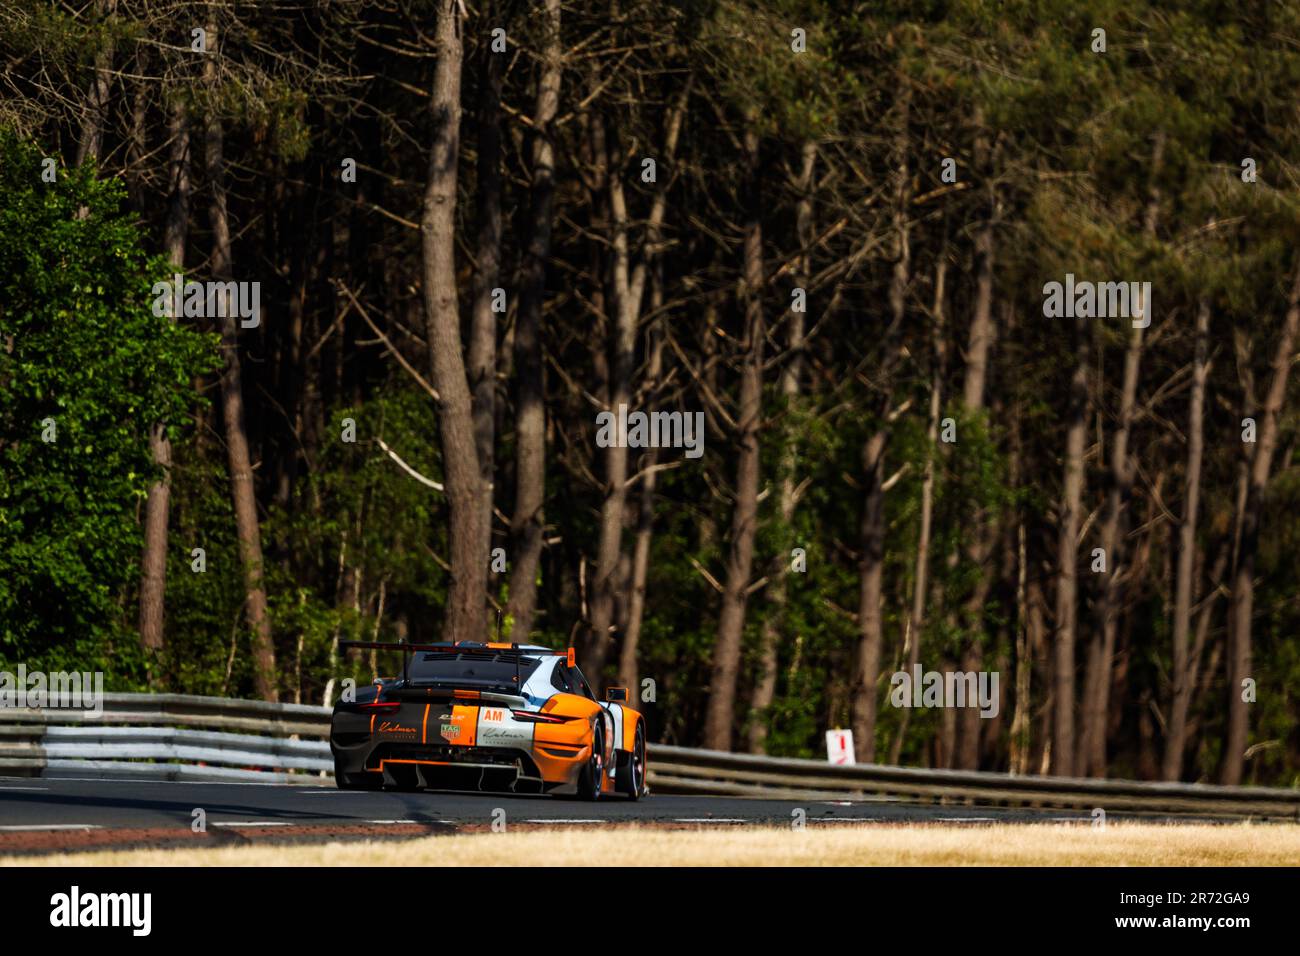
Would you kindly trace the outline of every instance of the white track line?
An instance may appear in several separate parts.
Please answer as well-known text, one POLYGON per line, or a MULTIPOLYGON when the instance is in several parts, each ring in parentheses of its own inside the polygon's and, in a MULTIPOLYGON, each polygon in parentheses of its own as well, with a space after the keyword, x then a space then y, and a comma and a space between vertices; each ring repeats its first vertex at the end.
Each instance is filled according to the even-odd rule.
POLYGON ((85 830, 102 829, 100 825, 82 824, 39 824, 35 825, 0 825, 0 831, 11 832, 50 831, 79 830, 85 830))
MULTIPOLYGON (((996 822, 997 818, 983 817, 951 817, 947 818, 935 818, 935 822, 996 822)), ((918 822, 925 822, 923 821, 915 821, 918 822)))
POLYGON ((583 819, 561 818, 551 818, 547 819, 527 819, 523 821, 527 823, 542 824, 552 823, 555 824, 603 824, 611 821, 603 819, 583 819))
POLYGON ((49 787, 18 787, 4 786, 0 785, 0 793, 19 791, 48 791, 49 787))
POLYGON ((457 821, 447 820, 419 821, 415 820, 395 819, 374 819, 363 821, 368 824, 383 825, 398 825, 427 826, 435 824, 450 825, 455 825, 457 821))
POLYGON ((112 777, 90 778, 66 777, 51 777, 50 779, 62 782, 88 782, 98 784, 111 783, 134 784, 146 783, 153 784, 170 784, 190 786, 225 786, 266 787, 278 790, 305 788, 309 784, 282 784, 271 782, 266 782, 235 780, 152 780, 141 778, 120 778, 112 777))
POLYGON ((270 821, 250 821, 246 822, 230 821, 225 821, 221 822, 214 822, 209 825, 219 827, 284 827, 296 825, 290 822, 270 821))
POLYGON ((749 819, 743 818, 675 818, 673 822, 690 823, 724 823, 733 824, 754 822, 749 819))

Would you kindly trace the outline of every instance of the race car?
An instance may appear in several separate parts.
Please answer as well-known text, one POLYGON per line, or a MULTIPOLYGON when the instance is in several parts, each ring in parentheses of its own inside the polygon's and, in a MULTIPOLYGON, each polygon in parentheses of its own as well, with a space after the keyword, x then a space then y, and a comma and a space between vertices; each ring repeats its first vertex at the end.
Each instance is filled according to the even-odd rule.
POLYGON ((350 790, 469 790, 571 795, 591 801, 616 792, 636 801, 646 795, 646 735, 642 714, 627 706, 627 688, 609 687, 605 701, 599 701, 576 664, 573 649, 559 651, 541 646, 468 642, 429 644, 340 641, 340 647, 398 650, 403 654, 403 676, 355 690, 355 699, 335 703, 329 737, 338 788, 350 790))

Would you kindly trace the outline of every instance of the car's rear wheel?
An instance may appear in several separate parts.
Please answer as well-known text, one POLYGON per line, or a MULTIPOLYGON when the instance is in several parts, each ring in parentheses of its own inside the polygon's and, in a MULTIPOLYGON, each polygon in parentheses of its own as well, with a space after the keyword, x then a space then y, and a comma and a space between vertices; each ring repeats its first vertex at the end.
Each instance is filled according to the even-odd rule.
POLYGON ((635 737, 634 749, 628 754, 627 762, 618 768, 617 777, 617 789, 632 800, 637 800, 645 794, 646 747, 643 726, 638 722, 635 737))
POLYGON ((586 801, 595 801, 600 798, 603 779, 604 723, 603 719, 598 721, 593 730, 591 756, 579 774, 578 785, 578 797, 586 801))

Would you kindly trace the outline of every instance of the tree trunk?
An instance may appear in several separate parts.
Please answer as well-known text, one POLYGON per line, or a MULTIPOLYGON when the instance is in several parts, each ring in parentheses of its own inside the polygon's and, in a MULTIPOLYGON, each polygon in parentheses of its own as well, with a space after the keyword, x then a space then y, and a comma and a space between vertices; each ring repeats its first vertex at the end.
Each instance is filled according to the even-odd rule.
MULTIPOLYGON (((932 534, 935 463, 939 447, 939 431, 942 408, 942 395, 947 346, 944 316, 948 249, 944 243, 936 265, 933 315, 934 329, 934 366, 932 370, 927 435, 927 455, 922 483, 920 524, 916 557, 911 609, 904 644, 906 651, 905 668, 909 674, 919 661, 927 595, 930 543, 932 534)), ((888 762, 895 765, 899 762, 910 722, 911 708, 903 708, 896 734, 890 748, 888 762)))
MULTIPOLYGON (((161 477, 150 485, 145 505, 139 624, 141 646, 154 651, 160 650, 164 643, 165 599, 172 451, 164 424, 156 424, 150 430, 150 448, 155 464, 162 469, 161 477)), ((168 122, 170 144, 168 174, 169 180, 168 208, 164 228, 164 251, 176 271, 183 271, 189 215, 190 185, 189 127, 184 105, 179 100, 170 105, 168 122)))
POLYGON ((1086 319, 1075 319, 1075 367, 1071 380, 1063 493, 1060 514, 1054 655, 1054 710, 1051 770, 1057 776, 1071 776, 1074 772, 1074 704, 1078 545, 1084 475, 1084 456, 1087 431, 1088 397, 1088 331, 1086 319))
MULTIPOLYGON (((591 603, 591 632, 585 655, 587 671, 595 681, 601 679, 612 638, 617 571, 621 555, 627 492, 628 448, 620 435, 604 451, 605 481, 591 603)), ((628 157, 621 152, 610 157, 608 179, 612 233, 611 282, 614 304, 614 322, 611 338, 613 355, 607 410, 617 418, 621 407, 631 403, 639 304, 632 301, 628 240, 629 225, 622 171, 628 157)))
MULTIPOLYGON (((108 105, 112 76, 111 72, 115 46, 110 39, 96 54, 94 60, 94 75, 88 90, 82 121, 76 161, 78 166, 89 160, 98 161, 101 153, 104 123, 108 105)), ((117 12, 117 0, 96 0, 96 17, 102 22, 117 12)))
POLYGON ((875 762, 875 728, 878 705, 877 683, 883 648, 883 587, 885 520, 885 453, 892 412, 892 375, 903 350, 901 330, 906 314, 906 298, 910 275, 910 241, 907 215, 910 180, 908 165, 908 126, 910 118, 910 96, 904 84, 898 106, 893 153, 893 204, 894 261, 889 290, 891 321, 885 338, 880 377, 885 384, 876 429, 864 443, 863 460, 866 489, 861 530, 862 555, 859 567, 858 633, 850 714, 857 761, 875 762))
MULTIPOLYGON (((998 214, 998 202, 988 136, 982 109, 976 109, 975 120, 977 131, 975 145, 976 166, 988 179, 987 218, 976 238, 975 250, 978 267, 974 305, 966 352, 966 366, 962 400, 966 421, 973 423, 984 409, 988 375, 989 355, 995 335, 992 307, 994 279, 994 231, 998 214)), ((989 562, 998 534, 997 520, 982 504, 971 519, 967 549, 968 559, 978 572, 973 589, 964 602, 962 616, 968 636, 961 660, 961 670, 977 673, 982 667, 985 638, 985 609, 993 578, 989 562)), ((957 742, 954 767, 973 770, 978 767, 981 724, 978 708, 967 707, 957 712, 957 742)))
POLYGON ((1122 514, 1130 495, 1134 469, 1128 454, 1128 445, 1136 402, 1144 329, 1131 327, 1124 367, 1118 425, 1112 437, 1110 485, 1100 530, 1100 542, 1105 556, 1106 570, 1097 612, 1098 631, 1090 643, 1083 695, 1083 712, 1075 761, 1075 774, 1104 777, 1106 770, 1106 719, 1108 711, 1108 687, 1121 602, 1122 514))
POLYGON ((1183 516, 1178 529, 1178 548, 1172 645, 1172 697, 1162 767, 1162 778, 1167 781, 1177 781, 1181 776, 1186 745, 1186 724, 1192 688, 1189 642, 1194 591, 1194 571, 1196 560, 1196 535, 1203 450, 1204 402, 1209 371, 1208 352, 1210 305, 1208 298, 1202 296, 1198 308, 1193 376, 1189 405, 1188 445, 1183 516))
POLYGON ((486 44, 482 50, 483 60, 478 114, 477 203, 477 263, 468 358, 474 428, 480 475, 479 529, 483 539, 483 554, 490 554, 492 541, 495 465, 497 321, 493 308, 493 292, 499 281, 502 231, 500 107, 504 54, 494 53, 486 44))
POLYGON ((1265 400, 1257 415, 1257 444, 1250 462, 1249 478, 1241 525, 1241 542, 1233 577, 1231 610, 1232 624, 1228 672, 1229 713, 1228 724, 1220 776, 1220 784, 1236 785, 1241 782, 1249 726, 1248 703, 1243 700, 1243 682, 1251 677, 1253 592, 1259 528, 1263 507, 1263 499, 1278 439, 1278 420, 1283 405, 1300 319, 1300 263, 1297 264, 1285 320, 1272 364, 1272 376, 1265 400))
MULTIPOLYGON (((245 612, 252 634, 255 693, 262 699, 275 702, 279 699, 275 653, 263 579, 263 555, 250 451, 245 424, 241 364, 238 341, 238 320, 232 302, 226 301, 221 327, 221 347, 224 359, 221 387, 226 441, 239 552, 245 587, 245 612)), ((213 238, 211 273, 218 282, 230 282, 233 268, 225 186, 222 121, 215 111, 208 116, 204 139, 206 171, 211 191, 209 215, 213 238)), ((215 94, 218 83, 216 72, 217 29, 214 22, 206 28, 211 51, 204 67, 205 82, 215 94)))
POLYGON ((887 434, 883 423, 868 439, 863 451, 863 468, 867 485, 861 531, 862 553, 859 571, 858 637, 851 705, 851 728, 853 732, 856 759, 861 762, 875 762, 875 727, 878 703, 877 684, 883 647, 883 621, 882 606, 885 520, 884 509, 884 454, 887 434))
POLYGON ((454 257, 459 142, 462 41, 458 0, 439 0, 436 33, 437 56, 430 103, 434 128, 421 223, 423 288, 426 328, 432 384, 440 396, 438 417, 449 519, 450 580, 442 631, 443 641, 482 640, 485 626, 487 556, 480 526, 482 495, 471 400, 461 340, 454 257))
MULTIPOLYGON (((765 754, 768 729, 768 713, 775 696, 780 634, 784 626, 787 600, 787 576, 791 547, 787 546, 776 552, 769 566, 767 595, 769 611, 763 622, 758 666, 751 698, 751 711, 747 734, 747 750, 755 754, 765 754)), ((800 196, 796 212, 796 231, 801 251, 795 278, 797 286, 806 290, 811 277, 811 247, 813 240, 813 188, 817 149, 815 141, 805 141, 801 151, 802 163, 797 187, 800 196)), ((787 417, 795 412, 801 384, 806 313, 791 311, 787 317, 786 344, 789 355, 779 383, 787 417)), ((778 500, 778 509, 782 528, 787 530, 786 546, 795 544, 790 534, 795 507, 795 469, 798 465, 797 442, 789 427, 784 445, 778 500)))
MULTIPOLYGON (((1131 326, 1125 357, 1118 422, 1112 441, 1110 482, 1100 530, 1100 537, 1107 568, 1096 613, 1097 629, 1090 646, 1083 701, 1084 713, 1075 768, 1077 774, 1105 777, 1107 768, 1106 747, 1109 692, 1119 616, 1123 601, 1123 531, 1124 513, 1131 491, 1135 467, 1128 454, 1143 352, 1144 328, 1131 326)), ((1165 136, 1157 132, 1150 166, 1152 174, 1143 229, 1148 238, 1154 238, 1159 210, 1160 191, 1157 184, 1163 157, 1165 136)), ((1148 323, 1150 303, 1143 302, 1142 314, 1148 323)))
POLYGON ((730 750, 744 620, 752 569, 757 520, 760 455, 761 393, 765 330, 761 298, 764 281, 760 187, 759 137, 752 117, 747 117, 744 141, 747 165, 742 296, 744 300, 745 326, 743 343, 744 355, 737 420, 737 454, 734 507, 726 575, 715 644, 704 733, 704 746, 711 749, 730 750))
POLYGON ((544 49, 533 116, 531 147, 531 198, 529 231, 523 265, 523 286, 515 334, 515 357, 517 384, 516 433, 516 493, 511 525, 513 559, 507 612, 513 620, 512 637, 516 642, 526 642, 534 626, 538 572, 543 538, 545 487, 545 387, 541 324, 547 262, 550 252, 554 191, 554 121, 558 107, 562 61, 560 0, 546 0, 544 49))
MULTIPOLYGON (((611 337, 614 356, 607 407, 616 417, 620 406, 631 402, 638 330, 648 270, 658 250, 659 231, 666 209, 668 176, 659 177, 647 220, 645 247, 634 268, 631 264, 629 237, 630 224, 622 171, 629 157, 621 148, 608 161, 608 194, 612 233, 611 286, 615 321, 611 337)), ((624 563, 621 544, 626 516, 628 449, 617 441, 605 450, 605 496, 601 510, 600 533, 591 607, 591 628, 587 656, 593 680, 601 678, 613 640, 616 596, 621 580, 618 570, 624 563)), ((690 88, 688 81, 667 114, 663 166, 670 167, 673 162, 690 88)))
MULTIPOLYGON (((626 627, 619 657, 619 684, 628 688, 631 701, 635 700, 639 685, 638 658, 639 640, 643 622, 647 581, 652 540, 658 449, 650 448, 642 458, 636 534, 633 552, 626 627)), ((658 386, 662 374, 663 340, 653 324, 648 331, 650 356, 647 369, 647 395, 658 386)), ((660 268, 656 268, 652 276, 650 300, 652 312, 657 312, 663 303, 663 282, 660 268)))

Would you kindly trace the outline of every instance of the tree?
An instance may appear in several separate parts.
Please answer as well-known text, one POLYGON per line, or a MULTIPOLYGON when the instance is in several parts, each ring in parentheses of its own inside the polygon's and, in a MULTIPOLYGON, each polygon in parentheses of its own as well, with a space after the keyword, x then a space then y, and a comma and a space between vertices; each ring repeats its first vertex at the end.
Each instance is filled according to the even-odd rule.
POLYGON ((471 398, 462 348, 455 269, 455 217, 459 152, 460 92, 463 51, 460 5, 456 0, 438 0, 435 40, 437 57, 429 102, 435 132, 429 155, 421 225, 422 279, 431 381, 439 396, 438 417, 449 511, 450 581, 442 633, 446 641, 481 640, 486 622, 486 538, 482 531, 482 491, 471 398))
POLYGON ((0 326, 0 605, 0 657, 36 668, 108 669, 132 682, 143 682, 144 670, 117 596, 134 576, 141 542, 134 509, 157 474, 148 449, 152 422, 164 421, 173 437, 196 403, 189 379, 215 366, 213 339, 177 326, 154 310, 153 283, 170 279, 168 263, 145 254, 141 230, 123 206, 126 191, 117 179, 98 180, 92 166, 59 170, 53 184, 41 181, 43 151, 0 129, 0 326))
POLYGON ((267 603, 262 538, 255 493, 252 461, 244 409, 244 390, 238 335, 240 321, 229 291, 234 276, 226 190, 223 121, 217 109, 219 91, 218 66, 218 25, 212 18, 206 28, 212 53, 204 66, 204 82, 210 99, 204 132, 204 158, 210 189, 209 216, 213 245, 209 263, 213 277, 223 284, 220 331, 224 368, 221 378, 222 409, 231 489, 239 547, 239 559, 245 586, 245 614, 252 633, 255 690, 262 700, 279 701, 275 650, 267 603))

